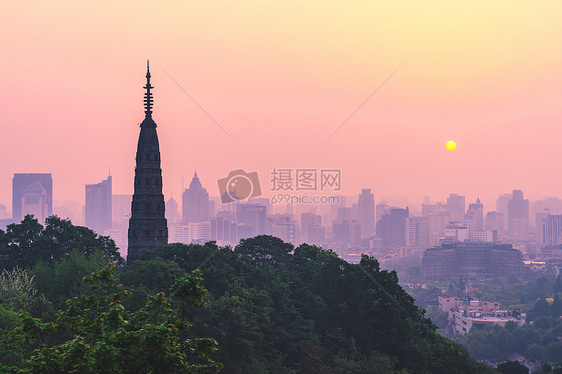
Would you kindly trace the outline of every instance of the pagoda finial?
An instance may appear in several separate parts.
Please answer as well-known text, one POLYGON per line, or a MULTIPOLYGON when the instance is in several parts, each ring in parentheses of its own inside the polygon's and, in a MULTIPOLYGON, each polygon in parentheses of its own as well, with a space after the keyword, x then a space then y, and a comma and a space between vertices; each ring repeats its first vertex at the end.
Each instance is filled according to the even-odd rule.
POLYGON ((152 115, 152 107, 153 103, 152 94, 150 90, 154 88, 150 83, 150 78, 151 76, 149 68, 149 60, 147 60, 147 72, 146 76, 147 80, 146 86, 143 87, 147 90, 146 91, 144 100, 145 108, 145 113, 147 118, 151 117, 152 115))

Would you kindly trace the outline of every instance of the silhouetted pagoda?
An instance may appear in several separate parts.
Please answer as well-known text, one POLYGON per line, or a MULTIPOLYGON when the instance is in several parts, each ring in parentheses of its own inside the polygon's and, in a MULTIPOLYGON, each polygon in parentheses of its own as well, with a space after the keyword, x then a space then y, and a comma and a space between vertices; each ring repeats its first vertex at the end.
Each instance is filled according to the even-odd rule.
POLYGON ((147 82, 145 87, 146 91, 144 100, 145 108, 145 118, 142 123, 137 148, 134 187, 128 233, 128 248, 127 263, 129 264, 140 257, 141 252, 155 249, 161 245, 168 244, 168 234, 167 221, 165 217, 165 204, 162 192, 162 175, 159 145, 156 129, 157 126, 152 117, 152 107, 153 101, 151 91, 153 87, 150 83, 151 76, 147 61, 147 82))

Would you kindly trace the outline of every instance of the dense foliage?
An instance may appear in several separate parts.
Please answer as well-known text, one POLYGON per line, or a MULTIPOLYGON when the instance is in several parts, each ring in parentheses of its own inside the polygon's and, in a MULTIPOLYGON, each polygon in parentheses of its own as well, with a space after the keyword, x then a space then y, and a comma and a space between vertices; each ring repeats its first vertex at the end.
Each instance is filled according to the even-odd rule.
POLYGON ((170 289, 171 295, 178 300, 173 307, 172 300, 161 293, 149 296, 145 305, 136 312, 128 312, 121 302, 132 293, 123 289, 117 282, 112 270, 113 264, 84 277, 84 282, 89 285, 89 293, 67 300, 68 308, 58 312, 55 322, 44 322, 23 311, 19 312, 19 326, 12 330, 3 342, 11 353, 22 359, 21 364, 10 366, 0 365, 0 373, 42 373, 46 374, 73 373, 154 373, 217 373, 222 366, 210 360, 209 355, 216 351, 216 342, 212 339, 187 339, 187 332, 191 326, 182 316, 186 308, 202 306, 205 290, 201 285, 201 273, 196 271, 176 280, 170 289))
POLYGON ((0 333, 11 331, 12 346, 0 348, 0 362, 13 367, 12 372, 46 372, 40 365, 54 372, 148 372, 150 368, 181 372, 184 364, 197 365, 203 370, 215 371, 219 367, 207 358, 214 349, 213 339, 219 342, 219 351, 212 355, 215 361, 224 363, 223 373, 484 373, 494 371, 471 359, 466 349, 436 333, 435 327, 400 286, 395 272, 382 270, 374 258, 363 256, 360 264, 348 264, 331 251, 305 244, 295 248, 275 237, 265 236, 244 240, 234 248, 218 246, 212 242, 202 245, 171 244, 145 254, 127 268, 118 268, 117 276, 128 292, 121 288, 106 265, 120 260, 113 243, 84 228, 72 226, 69 221, 51 217, 44 228, 29 216, 21 224, 9 226, 6 232, 0 232, 0 246, 5 268, 25 269, 25 274, 17 271, 12 274, 33 285, 16 292, 0 305, 0 333), (202 303, 202 285, 208 289, 206 309, 191 308, 202 303), (211 339, 195 340, 202 335, 211 339), (201 285, 201 271, 206 277, 201 285))
POLYGON ((409 373, 484 373, 489 369, 472 360, 464 348, 437 334, 432 323, 424 317, 423 310, 415 306, 412 299, 398 284, 396 273, 380 270, 378 261, 364 255, 360 264, 349 264, 330 251, 315 246, 303 245, 296 248, 274 237, 261 236, 244 240, 235 248, 219 247, 212 243, 204 245, 169 245, 141 256, 146 273, 137 272, 137 279, 150 278, 147 262, 167 260, 172 274, 172 263, 187 271, 201 267, 205 275, 205 286, 209 291, 209 308, 191 316, 197 335, 213 337, 220 343, 217 360, 225 364, 224 373, 288 373, 293 372, 320 373, 390 373, 394 372, 409 373))
POLYGON ((496 370, 500 373, 505 374, 526 374, 530 373, 528 368, 517 361, 510 361, 508 360, 498 365, 496 370))
POLYGON ((8 225, 5 232, 0 229, 0 250, 1 268, 10 270, 15 267, 26 268, 33 266, 41 261, 52 264, 69 257, 72 251, 77 251, 88 256, 98 250, 107 255, 111 260, 120 264, 124 262, 117 249, 113 240, 106 236, 100 236, 86 227, 74 226, 69 219, 62 219, 56 216, 51 216, 46 219, 46 224, 44 228, 32 215, 26 215, 21 223, 8 225))
POLYGON ((533 323, 520 326, 513 322, 508 322, 505 327, 491 326, 484 329, 471 329, 469 333, 455 336, 454 340, 465 346, 476 359, 504 360, 514 353, 524 356, 528 359, 554 363, 562 363, 562 343, 559 339, 562 335, 562 320, 558 318, 546 317, 539 317, 533 323))

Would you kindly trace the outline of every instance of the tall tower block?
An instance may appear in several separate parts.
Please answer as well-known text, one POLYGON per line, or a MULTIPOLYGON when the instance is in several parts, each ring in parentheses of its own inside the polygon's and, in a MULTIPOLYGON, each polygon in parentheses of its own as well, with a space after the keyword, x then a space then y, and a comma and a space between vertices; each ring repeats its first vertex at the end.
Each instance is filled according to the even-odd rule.
POLYGON ((151 75, 147 61, 146 90, 144 101, 145 107, 145 117, 142 123, 137 147, 134 186, 134 193, 131 206, 131 216, 129 222, 127 263, 129 264, 138 259, 143 251, 151 251, 160 246, 168 243, 168 232, 167 221, 165 217, 165 204, 162 189, 162 172, 158 138, 156 130, 157 126, 152 117, 152 105, 153 101, 150 80, 151 75))

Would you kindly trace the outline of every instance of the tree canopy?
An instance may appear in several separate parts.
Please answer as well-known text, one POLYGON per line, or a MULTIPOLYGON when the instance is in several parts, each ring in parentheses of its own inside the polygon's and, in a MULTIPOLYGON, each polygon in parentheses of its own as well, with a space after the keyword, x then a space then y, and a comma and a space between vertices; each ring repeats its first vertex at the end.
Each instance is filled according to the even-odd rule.
POLYGON ((20 310, 21 325, 10 332, 6 343, 12 352, 18 352, 23 357, 22 364, 10 366, 0 365, 0 373, 43 373, 47 374, 72 373, 151 373, 155 374, 182 373, 217 373, 222 366, 210 359, 210 355, 217 350, 214 339, 189 338, 187 334, 191 324, 182 317, 187 308, 201 308, 206 290, 201 286, 202 278, 200 271, 194 271, 176 280, 170 290, 171 298, 165 296, 163 292, 149 296, 145 305, 136 312, 128 312, 121 302, 132 293, 117 283, 112 264, 83 278, 90 292, 67 300, 68 308, 58 312, 55 322, 44 322, 20 310))
POLYGON ((241 241, 233 250, 229 247, 219 247, 213 242, 202 245, 173 244, 142 254, 141 261, 155 261, 162 259, 175 262, 187 272, 200 268, 205 273, 205 286, 209 291, 209 308, 195 312, 191 319, 198 335, 213 337, 220 343, 217 360, 224 363, 224 373, 298 372, 317 373, 378 372, 399 373, 485 373, 494 371, 473 360, 463 347, 437 334, 434 326, 424 315, 424 310, 414 305, 413 300, 399 285, 396 272, 381 270, 378 261, 371 257, 363 256, 359 264, 350 264, 340 258, 332 251, 309 245, 295 247, 272 236, 260 236, 241 241))
POLYGON ((44 228, 32 215, 26 215, 22 222, 8 225, 5 232, 0 229, 0 257, 2 261, 1 268, 10 270, 17 266, 23 268, 32 267, 40 261, 51 264, 69 257, 72 251, 78 251, 88 256, 98 250, 106 254, 111 260, 120 264, 124 263, 124 259, 120 256, 114 241, 107 236, 101 236, 86 227, 74 226, 69 219, 62 219, 57 216, 51 216, 46 219, 46 224, 44 228))

